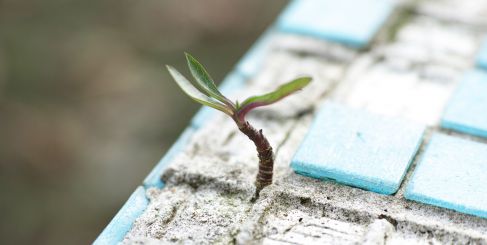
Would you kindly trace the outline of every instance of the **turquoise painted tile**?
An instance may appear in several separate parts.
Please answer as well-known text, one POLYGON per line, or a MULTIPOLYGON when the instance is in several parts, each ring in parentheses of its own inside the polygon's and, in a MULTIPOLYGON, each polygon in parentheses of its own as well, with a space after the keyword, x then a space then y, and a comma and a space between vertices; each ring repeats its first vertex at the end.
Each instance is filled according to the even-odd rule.
POLYGON ((292 160, 291 167, 298 173, 318 179, 332 179, 338 182, 383 194, 391 194, 397 191, 408 168, 421 143, 425 127, 421 125, 395 118, 390 118, 372 114, 362 110, 349 108, 338 104, 327 102, 320 111, 304 140, 292 160))
POLYGON ((322 0, 318 1, 300 0, 294 0, 278 19, 277 26, 280 31, 313 36, 331 41, 340 43, 357 48, 362 48, 368 45, 375 35, 383 25, 394 9, 394 4, 388 0, 362 0, 358 1, 354 0, 322 0))
POLYGON ((449 102, 443 115, 441 124, 443 128, 451 129, 457 131, 473 135, 487 138, 487 71, 476 70, 466 73, 449 102))
POLYGON ((477 66, 483 69, 487 70, 487 37, 486 37, 484 42, 478 54, 477 59, 477 66))
POLYGON ((238 72, 247 78, 253 77, 261 69, 264 60, 267 55, 271 49, 274 32, 272 26, 263 34, 259 38, 252 46, 247 52, 240 60, 237 64, 235 68, 237 72, 238 72))
POLYGON ((171 147, 159 162, 152 170, 149 174, 144 180, 143 183, 144 187, 148 188, 152 187, 161 188, 165 185, 164 184, 161 179, 162 174, 166 168, 176 155, 180 153, 188 143, 192 136, 195 130, 188 126, 183 132, 177 140, 171 147))
MULTIPOLYGON (((246 81, 245 77, 236 72, 232 72, 226 76, 221 84, 220 83, 219 89, 222 93, 222 94, 226 96, 230 99, 235 99, 230 96, 237 91, 245 86, 246 81)), ((211 117, 215 116, 215 113, 222 113, 207 106, 203 106, 196 114, 191 121, 191 126, 197 129, 204 125, 211 117)))
POLYGON ((479 143, 442 134, 435 134, 427 147, 421 160, 415 170, 410 181, 407 185, 404 196, 408 199, 445 208, 452 209, 461 212, 487 218, 487 144, 479 143))
POLYGON ((143 187, 139 186, 133 193, 119 211, 93 243, 95 245, 106 245, 117 244, 122 241, 127 232, 130 230, 134 222, 144 211, 148 205, 148 201, 145 195, 145 190, 143 187))

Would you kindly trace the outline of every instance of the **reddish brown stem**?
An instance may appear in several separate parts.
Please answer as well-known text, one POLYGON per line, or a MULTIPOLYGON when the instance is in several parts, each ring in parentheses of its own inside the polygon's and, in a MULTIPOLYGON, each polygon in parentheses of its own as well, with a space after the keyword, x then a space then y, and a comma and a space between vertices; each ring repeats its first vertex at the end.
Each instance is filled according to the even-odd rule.
POLYGON ((268 141, 263 134, 261 130, 257 130, 253 127, 246 121, 244 123, 239 125, 239 130, 243 133, 248 136, 249 139, 253 141, 256 147, 258 153, 259 161, 259 168, 255 183, 256 187, 256 194, 258 195, 261 190, 268 185, 272 184, 274 159, 273 156, 273 151, 268 141))

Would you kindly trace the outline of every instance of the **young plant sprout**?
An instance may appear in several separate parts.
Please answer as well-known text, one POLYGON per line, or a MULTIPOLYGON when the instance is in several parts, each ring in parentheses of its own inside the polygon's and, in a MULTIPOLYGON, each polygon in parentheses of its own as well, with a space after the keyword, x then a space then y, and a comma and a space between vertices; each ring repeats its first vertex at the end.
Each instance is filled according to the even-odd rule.
POLYGON ((203 66, 194 58, 190 54, 186 54, 187 63, 192 75, 196 81, 194 85, 190 82, 172 66, 167 65, 167 68, 174 79, 181 89, 191 98, 199 103, 216 109, 226 114, 234 120, 239 130, 243 133, 255 144, 259 159, 259 168, 255 183, 257 195, 265 187, 272 184, 274 159, 272 148, 265 136, 263 135, 262 130, 256 130, 246 119, 246 114, 255 108, 272 104, 297 91, 308 85, 313 80, 309 77, 300 77, 278 87, 275 91, 265 94, 256 96, 252 96, 246 99, 241 103, 237 102, 233 102, 222 94, 217 88, 213 80, 203 66))

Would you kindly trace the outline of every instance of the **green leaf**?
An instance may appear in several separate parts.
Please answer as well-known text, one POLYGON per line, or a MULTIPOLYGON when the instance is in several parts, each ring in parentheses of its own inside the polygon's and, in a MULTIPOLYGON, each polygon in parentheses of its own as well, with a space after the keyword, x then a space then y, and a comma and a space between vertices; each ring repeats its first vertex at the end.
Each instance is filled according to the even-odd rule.
POLYGON ((226 106, 210 98, 206 95, 201 92, 192 85, 182 74, 177 71, 174 67, 167 65, 166 67, 171 75, 178 85, 183 91, 185 93, 191 98, 197 102, 204 105, 209 106, 213 108, 221 111, 231 116, 233 115, 232 110, 226 106))
POLYGON ((295 92, 305 87, 311 82, 312 78, 310 77, 302 77, 293 80, 287 83, 280 86, 274 91, 263 95, 255 96, 250 97, 240 104, 239 110, 244 110, 244 108, 252 107, 250 109, 260 106, 268 105, 274 103, 295 92))
POLYGON ((248 98, 237 107, 237 113, 236 117, 238 121, 243 122, 245 121, 245 117, 248 112, 255 108, 262 106, 268 105, 276 102, 308 85, 312 79, 311 77, 301 77, 280 86, 273 92, 258 96, 253 96, 248 98))
POLYGON ((216 99, 230 106, 234 106, 232 102, 220 93, 215 84, 213 80, 209 74, 206 70, 194 57, 187 53, 185 53, 189 69, 190 69, 191 73, 196 80, 197 81, 197 85, 203 93, 205 93, 211 97, 216 99))

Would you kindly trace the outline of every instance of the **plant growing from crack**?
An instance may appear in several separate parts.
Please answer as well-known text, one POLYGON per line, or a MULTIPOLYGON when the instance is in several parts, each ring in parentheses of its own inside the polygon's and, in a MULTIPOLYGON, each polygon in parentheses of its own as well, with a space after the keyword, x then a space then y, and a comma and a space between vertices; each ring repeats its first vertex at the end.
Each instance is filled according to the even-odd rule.
POLYGON ((272 184, 274 160, 273 151, 271 146, 261 130, 256 130, 245 118, 248 112, 258 107, 270 105, 307 86, 313 80, 309 77, 300 77, 293 80, 278 87, 275 91, 265 94, 256 96, 252 96, 246 99, 241 103, 237 101, 234 103, 222 94, 217 88, 213 80, 203 66, 191 55, 186 53, 187 63, 192 75, 196 81, 194 84, 189 81, 172 66, 166 65, 169 72, 181 89, 191 98, 199 103, 216 109, 226 114, 232 118, 240 131, 246 135, 255 145, 257 150, 259 161, 259 165, 258 172, 255 183, 257 196, 262 189, 268 185, 272 184))

